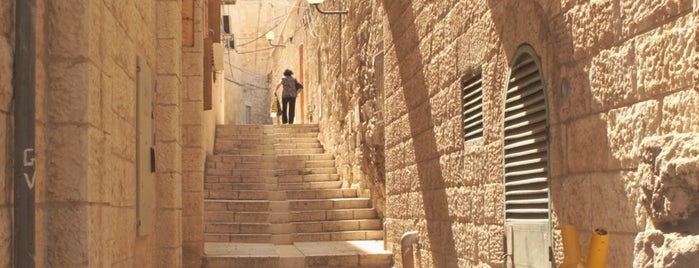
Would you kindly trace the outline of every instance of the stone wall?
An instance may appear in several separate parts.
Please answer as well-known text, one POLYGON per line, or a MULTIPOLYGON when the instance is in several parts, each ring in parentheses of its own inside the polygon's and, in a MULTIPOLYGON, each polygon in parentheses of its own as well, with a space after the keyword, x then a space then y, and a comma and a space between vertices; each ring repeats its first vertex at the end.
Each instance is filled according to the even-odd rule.
POLYGON ((10 145, 12 137, 13 129, 10 123, 12 119, 10 116, 12 90, 14 37, 13 38, 14 28, 14 1, 3 1, 0 5, 0 118, 0 158, 0 162, 4 171, 0 173, 0 267, 12 267, 12 253, 11 249, 12 239, 12 227, 11 216, 13 205, 12 195, 13 189, 12 179, 13 175, 11 166, 12 164, 10 155, 13 153, 10 145))
MULTIPOLYGON (((694 241, 699 231, 689 227, 689 234, 679 234, 653 223, 641 184, 653 177, 644 173, 644 151, 675 149, 672 142, 644 145, 645 139, 693 139, 699 126, 697 98, 697 12, 691 0, 653 1, 420 1, 326 1, 321 7, 327 10, 350 10, 350 14, 322 16, 313 11, 310 26, 298 21, 292 25, 305 31, 304 77, 307 96, 308 123, 320 122, 324 147, 336 155, 337 165, 347 186, 368 185, 385 218, 388 248, 396 253, 396 267, 400 267, 399 237, 408 230, 420 230, 420 261, 423 266, 448 267, 503 266, 504 238, 503 132, 505 88, 517 48, 526 43, 533 48, 540 60, 549 112, 549 153, 554 251, 557 261, 563 260, 559 230, 564 223, 577 225, 584 255, 593 229, 602 227, 611 233, 608 264, 620 267, 658 263, 666 256, 642 255, 650 249, 680 247, 676 241, 694 241), (460 96, 462 79, 481 71, 483 79, 484 134, 479 140, 462 141, 460 96), (378 69, 373 58, 384 48, 384 91, 373 77, 378 69), (666 238, 658 240, 654 233, 659 232, 666 238)), ((297 66, 297 52, 285 49, 274 56, 278 62, 274 74, 289 66, 297 66)), ((661 162, 695 163, 693 156, 667 154, 661 162)), ((684 178, 696 179, 696 164, 685 164, 684 178)), ((680 214, 693 216, 691 207, 683 207, 680 214)), ((653 176, 663 178, 664 170, 653 176)))
MULTIPOLYGON (((214 127, 221 111, 202 112, 202 61, 201 44, 205 3, 197 3, 199 47, 184 51, 198 53, 197 58, 183 58, 180 1, 116 1, 112 2, 56 1, 38 0, 36 12, 37 49, 36 81, 36 267, 199 267, 203 250, 203 235, 197 236, 196 228, 202 229, 202 208, 183 211, 183 199, 197 194, 201 205, 203 196, 196 186, 183 186, 183 177, 190 185, 203 185, 204 155, 212 151, 214 127), (136 90, 139 77, 137 63, 143 69, 150 66, 157 81, 154 99, 154 123, 156 146, 155 205, 153 211, 147 211, 157 224, 149 236, 137 236, 136 130, 136 90), (183 234, 183 224, 192 229, 183 234), (200 74, 183 73, 192 69, 200 74)), ((2 164, 9 167, 7 141, 12 139, 10 98, 11 94, 13 31, 13 1, 4 1, 0 6, 0 46, 1 60, 0 121, 6 130, 1 137, 2 164)), ((0 222, 5 223, 0 231, 0 266, 11 267, 11 175, 3 172, 0 176, 0 222)), ((221 83, 217 83, 214 94, 221 95, 221 83)))

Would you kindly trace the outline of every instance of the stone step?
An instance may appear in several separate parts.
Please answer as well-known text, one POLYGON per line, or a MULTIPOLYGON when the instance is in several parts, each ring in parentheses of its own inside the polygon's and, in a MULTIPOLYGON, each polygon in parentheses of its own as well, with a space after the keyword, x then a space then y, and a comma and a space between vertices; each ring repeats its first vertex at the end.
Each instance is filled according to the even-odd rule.
POLYGON ((300 167, 302 168, 290 168, 277 170, 276 175, 279 176, 302 175, 320 174, 324 174, 331 175, 336 173, 338 171, 333 167, 311 168, 306 168, 300 167))
POLYGON ((377 212, 372 208, 365 208, 363 209, 342 209, 320 210, 297 211, 289 212, 278 212, 278 213, 266 211, 260 212, 247 212, 211 211, 206 211, 204 217, 206 222, 212 223, 217 222, 261 223, 281 223, 288 222, 292 223, 299 222, 328 221, 351 220, 368 220, 377 219, 377 212))
POLYGON ((213 200, 269 200, 267 199, 278 200, 282 198, 291 200, 306 199, 320 199, 343 198, 350 198, 357 197, 357 193, 356 189, 318 189, 296 190, 277 190, 273 191, 268 189, 254 190, 222 189, 211 189, 209 190, 205 190, 205 198, 213 200))
POLYGON ((376 212, 373 208, 356 208, 354 209, 342 209, 322 210, 318 210, 296 211, 290 213, 290 222, 297 222, 320 221, 328 220, 332 221, 337 220, 364 219, 374 219, 378 216, 376 212))
POLYGON ((363 230, 361 231, 345 231, 331 232, 309 233, 297 233, 293 235, 293 241, 298 242, 325 241, 337 241, 360 240, 383 240, 383 230, 363 230))
MULTIPOLYGON (((383 240, 383 230, 352 230, 350 231, 335 231, 327 232, 305 233, 280 234, 264 233, 205 233, 205 242, 233 242, 256 243, 286 243, 320 241, 338 241, 361 240, 383 240)), ((255 228, 263 228, 261 227, 252 227, 255 228)))
POLYGON ((205 233, 208 234, 270 234, 274 233, 270 230, 272 224, 268 223, 231 223, 218 222, 214 223, 205 223, 205 233))
POLYGON ((277 175, 277 171, 273 169, 241 169, 219 168, 206 169, 205 175, 210 176, 221 176, 244 177, 272 177, 277 175))
POLYGON ((381 230, 381 221, 377 219, 362 219, 360 220, 352 220, 322 221, 296 222, 292 224, 296 234, 313 233, 333 232, 350 231, 381 230))
POLYGON ((205 208, 205 212, 212 211, 234 211, 238 212, 247 211, 270 211, 270 201, 264 200, 205 200, 204 204, 205 208))
POLYGON ((218 200, 206 199, 204 203, 205 207, 205 211, 234 211, 241 212, 245 211, 250 212, 277 211, 297 211, 318 210, 341 209, 362 209, 371 207, 371 201, 367 198, 337 198, 333 199, 311 199, 299 200, 279 201, 257 200, 218 200))
POLYGON ((205 257, 206 267, 213 268, 243 267, 286 268, 297 268, 306 267, 310 268, 323 267, 349 267, 382 268, 393 267, 393 254, 383 249, 383 241, 340 241, 338 242, 300 242, 288 245, 284 245, 241 243, 205 243, 205 257))
POLYGON ((315 148, 303 148, 287 149, 265 148, 256 149, 254 148, 238 148, 231 146, 220 145, 216 145, 214 149, 214 154, 241 154, 268 155, 294 155, 317 154, 323 154, 325 150, 321 147, 315 148))
POLYGON ((346 209, 367 208, 371 208, 371 201, 367 198, 339 198, 335 199, 316 199, 296 200, 292 200, 288 201, 288 207, 290 211, 324 210, 333 209, 346 209))
MULTIPOLYGON (((204 184, 204 190, 268 190, 272 191, 277 190, 279 191, 284 190, 300 190, 323 189, 339 189, 342 185, 342 181, 328 181, 310 182, 288 183, 277 184, 277 183, 268 183, 260 179, 254 179, 250 178, 246 179, 246 182, 219 182, 218 177, 215 177, 215 181, 212 179, 204 184)), ((277 178, 269 178, 270 181, 277 182, 277 178)), ((241 177, 236 179, 241 180, 241 177)))
POLYGON ((257 177, 252 177, 230 176, 212 176, 210 175, 205 177, 205 185, 209 183, 275 183, 275 185, 278 181, 278 177, 271 176, 257 177))
POLYGON ((204 219, 207 223, 224 222, 254 223, 270 222, 271 214, 270 212, 239 212, 217 211, 208 211, 204 213, 204 219))
POLYGON ((339 179, 339 174, 308 174, 306 175, 290 175, 282 176, 278 177, 278 183, 291 183, 308 182, 331 181, 335 181, 339 179))

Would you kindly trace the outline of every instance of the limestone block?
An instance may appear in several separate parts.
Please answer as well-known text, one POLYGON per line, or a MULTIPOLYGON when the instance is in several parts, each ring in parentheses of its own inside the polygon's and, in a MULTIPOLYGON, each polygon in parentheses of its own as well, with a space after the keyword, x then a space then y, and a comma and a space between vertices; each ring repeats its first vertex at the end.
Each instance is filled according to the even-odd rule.
POLYGON ((454 235, 454 247, 458 256, 465 258, 470 261, 476 261, 477 256, 472 253, 478 252, 478 238, 477 227, 471 223, 455 222, 451 224, 454 235))
POLYGON ((199 101, 183 101, 182 104, 182 124, 189 125, 197 125, 202 124, 203 108, 203 103, 199 101))
POLYGON ((193 216, 184 216, 182 220, 183 222, 183 228, 185 228, 184 233, 183 241, 186 242, 194 241, 203 243, 204 239, 204 220, 202 215, 197 215, 193 216))
POLYGON ((472 217, 471 213, 472 207, 477 204, 472 203, 472 189, 469 187, 456 187, 445 189, 448 205, 448 209, 451 219, 462 222, 467 222, 471 221, 472 217))
POLYGON ((625 37, 630 37, 638 33, 644 32, 662 24, 669 19, 691 10, 691 0, 664 0, 660 1, 646 0, 639 1, 629 0, 622 0, 620 3, 620 14, 622 21, 622 32, 625 37))
POLYGON ((204 242, 198 242, 196 243, 184 243, 182 248, 183 260, 183 267, 194 268, 202 266, 202 256, 204 256, 204 242))
POLYGON ((618 8, 618 3, 607 1, 594 1, 589 3, 575 6, 565 14, 565 18, 566 26, 569 30, 570 37, 573 41, 574 49, 573 51, 575 59, 582 59, 596 54, 597 51, 610 46, 615 42, 619 35, 620 23, 620 18, 614 14, 618 8))
MULTIPOLYGON (((621 233, 612 233, 609 242, 609 246, 607 254, 607 264, 611 267, 639 267, 633 265, 634 259, 639 255, 635 255, 633 247, 630 246, 634 244, 635 233, 631 234, 621 233)), ((587 245, 589 246, 589 242, 587 245)))
POLYGON ((203 78, 201 75, 202 74, 194 76, 186 76, 187 86, 184 90, 186 93, 186 100, 193 101, 203 101, 203 78))
POLYGON ((181 170, 181 155, 182 149, 180 145, 174 142, 166 142, 162 141, 160 142, 156 142, 156 146, 155 150, 156 154, 156 170, 158 173, 173 172, 177 172, 181 170))
MULTIPOLYGON (((97 68, 89 62, 57 62, 50 65, 48 70, 49 74, 49 85, 51 89, 48 92, 47 97, 49 104, 47 113, 48 119, 54 122, 59 122, 92 123, 98 126, 100 122, 99 83, 101 77, 97 68)), ((130 94, 124 94, 126 98, 130 94)))
MULTIPOLYGON (((408 110, 407 105, 404 98, 404 93, 402 90, 396 93, 395 93, 388 97, 385 101, 386 103, 385 108, 391 108, 389 109, 385 109, 385 119, 389 124, 399 119, 404 115, 408 114, 408 110)), ((390 132, 386 134, 394 134, 390 132)))
POLYGON ((182 23, 172 23, 182 20, 181 1, 157 1, 155 5, 156 15, 158 19, 156 20, 157 36, 158 39, 175 38, 182 35, 182 23))
POLYGON ((182 208, 182 198, 183 200, 181 177, 180 173, 162 173, 157 175, 157 178, 155 183, 158 207, 160 208, 177 209, 182 208))
POLYGON ((635 40, 636 59, 638 59, 638 89, 641 98, 650 98, 680 89, 691 87, 694 71, 692 61, 696 55, 696 44, 690 41, 695 33, 695 25, 689 17, 680 17, 675 21, 650 32, 638 36, 635 40))
POLYGON ((183 215, 187 216, 191 216, 202 215, 204 208, 204 191, 200 192, 183 192, 183 215))
POLYGON ((136 196, 137 186, 134 179, 134 174, 136 174, 135 162, 124 159, 120 157, 112 157, 110 163, 106 168, 107 179, 103 183, 104 200, 116 206, 132 206, 136 204, 136 196))
POLYGON ((121 118, 116 118, 112 121, 114 125, 113 124, 112 132, 107 137, 107 143, 111 145, 112 153, 119 156, 132 161, 135 162, 136 152, 135 139, 136 141, 136 133, 135 126, 133 121, 128 121, 121 118))
POLYGON ((662 106, 662 114, 661 133, 699 133, 699 92, 696 91, 686 90, 668 96, 663 99, 662 106))
POLYGON ((632 106, 612 110, 606 115, 607 127, 607 140, 614 162, 610 162, 610 165, 618 162, 622 168, 633 168, 637 166, 639 162, 638 155, 642 139, 659 134, 660 120, 660 103, 654 100, 638 103, 632 106))
POLYGON ((622 104, 636 101, 638 97, 637 87, 636 83, 637 79, 635 52, 633 42, 629 42, 620 47, 615 47, 602 51, 597 55, 593 57, 589 73, 590 79, 590 88, 592 96, 592 109, 595 111, 604 111, 622 104))
POLYGON ((183 146, 188 147, 196 147, 202 145, 202 125, 184 125, 181 130, 182 140, 183 146))
POLYGON ((591 218, 593 213, 591 195, 591 179, 589 175, 578 175, 576 176, 566 177, 553 181, 551 189, 551 201, 554 212, 562 225, 573 224, 579 229, 584 230, 590 230, 596 228, 592 225, 591 218))
POLYGON ((504 204, 504 191, 505 187, 501 184, 489 184, 483 186, 483 198, 484 202, 480 205, 484 207, 484 219, 485 223, 493 225, 503 225, 504 207, 499 204, 504 204))
MULTIPOLYGON (((9 107, 9 104, 12 92, 13 63, 13 47, 10 43, 10 40, 4 37, 5 36, 0 36, 0 111, 8 111, 9 107)), ((3 2, 1 5, 5 5, 3 2)))
POLYGON ((178 141, 180 137, 179 127, 180 125, 180 107, 173 105, 156 105, 154 111, 154 116, 156 144, 160 141, 178 141))
POLYGON ((47 251, 46 262, 52 267, 88 267, 89 260, 88 259, 89 250, 88 243, 88 232, 86 227, 88 226, 88 207, 84 205, 75 205, 71 206, 57 206, 48 210, 46 222, 51 223, 46 226, 47 230, 47 240, 44 247, 51 249, 47 251))
POLYGON ((699 262, 699 236, 679 233, 669 233, 665 234, 661 231, 655 230, 650 230, 639 234, 635 238, 633 267, 651 268, 652 267, 667 267, 671 268, 690 267, 699 262))
POLYGON ((568 128, 567 138, 567 152, 568 158, 567 160, 568 170, 572 172, 580 172, 587 171, 602 170, 607 167, 608 160, 611 156, 606 128, 607 126, 602 115, 591 115, 572 122, 568 128))
POLYGON ((699 150, 699 136, 692 134, 679 134, 654 137, 649 137, 643 140, 639 154, 643 162, 638 167, 638 176, 643 194, 641 202, 655 226, 663 228, 671 226, 685 226, 692 222, 696 222, 696 213, 699 209, 699 150))
POLYGON ((594 195, 590 200, 590 219, 592 223, 592 228, 597 228, 601 227, 610 232, 631 233, 642 231, 645 227, 646 219, 642 212, 637 211, 636 206, 640 202, 641 196, 639 185, 635 180, 635 173, 620 172, 606 173, 594 174, 590 176, 589 185, 589 193, 594 195))
MULTIPOLYGON (((192 52, 186 52, 182 53, 182 75, 187 77, 192 76, 202 76, 204 71, 203 66, 203 51, 196 51, 192 52)), ((198 86, 202 88, 203 84, 200 84, 198 86)))
POLYGON ((86 58, 90 56, 90 50, 99 49, 98 47, 90 46, 90 35, 92 31, 96 31, 99 29, 91 29, 90 12, 89 2, 76 0, 68 0, 54 3, 48 5, 48 12, 52 15, 47 17, 49 28, 47 31, 49 35, 49 52, 51 55, 69 58, 73 58, 82 57, 86 58))
POLYGON ((191 148, 193 147, 186 147, 183 149, 183 153, 182 157, 183 163, 182 167, 183 171, 195 171, 204 172, 204 165, 205 161, 206 153, 202 148, 197 147, 191 148))
POLYGON ((162 209, 158 209, 157 214, 157 222, 159 222, 158 227, 156 230, 157 244, 159 248, 172 247, 176 247, 181 246, 182 242, 182 213, 180 210, 162 209))
POLYGON ((155 93, 154 100, 155 104, 179 104, 181 100, 181 95, 182 90, 180 90, 181 86, 180 80, 179 76, 175 75, 159 75, 157 78, 156 92, 155 93))
POLYGON ((167 39, 158 39, 157 46, 157 51, 158 63, 157 74, 172 74, 176 75, 180 74, 182 70, 181 41, 175 38, 169 38, 167 39))
POLYGON ((109 165, 114 162, 106 161, 106 153, 109 146, 106 142, 106 138, 103 131, 93 127, 89 127, 87 131, 88 158, 87 183, 87 197, 89 202, 106 202, 107 200, 103 199, 105 195, 105 191, 103 183, 106 176, 106 174, 104 166, 109 165))
POLYGON ((47 172, 48 186, 46 195, 48 200, 57 201, 87 201, 87 174, 89 158, 88 149, 88 126, 69 125, 55 126, 48 137, 51 148, 47 152, 48 165, 47 172))
POLYGON ((182 254, 182 249, 181 245, 176 247, 161 247, 157 250, 156 255, 157 263, 153 266, 158 267, 182 267, 182 261, 183 263, 182 254))

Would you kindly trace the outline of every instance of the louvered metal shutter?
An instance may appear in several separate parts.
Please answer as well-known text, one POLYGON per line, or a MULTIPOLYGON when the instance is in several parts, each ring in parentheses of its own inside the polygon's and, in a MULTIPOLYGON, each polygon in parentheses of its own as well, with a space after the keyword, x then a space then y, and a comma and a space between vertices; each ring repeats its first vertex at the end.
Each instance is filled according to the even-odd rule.
POLYGON ((531 53, 523 53, 518 57, 513 66, 506 95, 504 132, 505 186, 505 201, 506 221, 549 221, 548 142, 548 132, 547 113, 544 86, 538 63, 531 53))
POLYGON ((482 92, 482 77, 480 73, 474 77, 464 82, 464 86, 462 92, 462 118, 463 134, 464 142, 483 137, 483 125, 482 92))

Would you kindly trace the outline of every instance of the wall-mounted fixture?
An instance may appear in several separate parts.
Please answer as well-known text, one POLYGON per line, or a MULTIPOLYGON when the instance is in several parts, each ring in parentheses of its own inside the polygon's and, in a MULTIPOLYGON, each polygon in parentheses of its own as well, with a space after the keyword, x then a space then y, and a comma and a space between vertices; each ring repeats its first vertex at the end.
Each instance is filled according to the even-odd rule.
POLYGON ((273 44, 272 41, 273 40, 275 39, 275 33, 273 31, 269 31, 265 36, 265 37, 269 42, 270 45, 274 47, 285 47, 285 45, 283 44, 273 44))
POLYGON ((325 1, 323 0, 307 0, 310 5, 315 6, 315 7, 319 13, 324 14, 348 14, 349 12, 349 10, 336 11, 329 11, 321 10, 319 6, 319 4, 321 4, 325 1))

